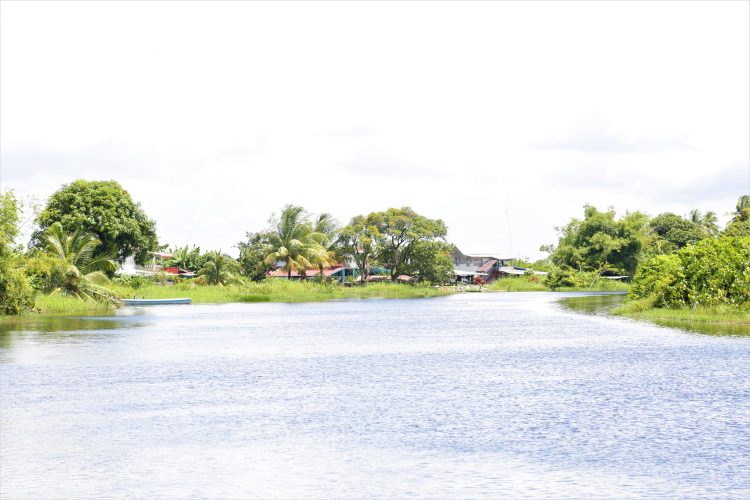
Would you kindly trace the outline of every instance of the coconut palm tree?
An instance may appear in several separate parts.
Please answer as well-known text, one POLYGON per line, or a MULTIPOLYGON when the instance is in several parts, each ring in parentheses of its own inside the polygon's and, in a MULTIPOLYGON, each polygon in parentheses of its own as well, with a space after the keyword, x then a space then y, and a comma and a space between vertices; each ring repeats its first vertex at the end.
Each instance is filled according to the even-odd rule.
POLYGON ((48 228, 44 235, 47 250, 65 262, 67 266, 63 274, 61 285, 52 292, 76 297, 86 300, 110 303, 116 303, 120 301, 115 292, 106 287, 111 283, 105 273, 116 271, 117 265, 111 256, 105 255, 93 257, 94 250, 102 243, 93 235, 85 232, 79 228, 71 234, 67 234, 60 223, 56 222, 48 228))
POLYGON ((302 207, 290 205, 286 205, 278 219, 272 218, 269 234, 269 242, 266 247, 265 264, 272 265, 280 261, 284 263, 283 268, 291 280, 292 271, 297 271, 304 280, 307 268, 313 267, 313 262, 318 262, 324 259, 326 252, 320 242, 325 240, 325 235, 316 232, 313 227, 302 207))
POLYGON ((709 235, 714 236, 718 235, 719 231, 718 220, 716 213, 712 211, 707 211, 703 216, 701 220, 701 224, 704 229, 709 235))
POLYGON ((750 195, 742 195, 738 200, 736 206, 736 211, 730 214, 733 216, 730 222, 741 222, 750 219, 750 195))
POLYGON ((314 258, 315 262, 318 266, 320 279, 322 280, 324 275, 324 267, 328 265, 334 265, 337 261, 338 253, 336 250, 336 246, 338 234, 338 224, 331 214, 327 213, 321 213, 315 220, 313 224, 313 234, 320 235, 325 238, 319 238, 319 243, 324 251, 314 258))
POLYGON ((208 252, 205 256, 205 262, 203 266, 197 273, 198 277, 207 284, 212 285, 224 285, 237 280, 239 269, 239 265, 235 259, 220 252, 208 252))

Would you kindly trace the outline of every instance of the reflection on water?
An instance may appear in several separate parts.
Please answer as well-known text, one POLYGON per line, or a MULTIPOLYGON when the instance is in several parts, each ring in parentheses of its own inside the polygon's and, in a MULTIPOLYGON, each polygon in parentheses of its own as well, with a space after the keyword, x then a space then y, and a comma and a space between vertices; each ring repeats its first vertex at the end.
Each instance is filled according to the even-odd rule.
POLYGON ((562 298, 559 302, 563 307, 574 311, 588 314, 601 315, 606 315, 613 309, 623 303, 625 297, 624 293, 616 292, 618 293, 610 293, 578 296, 562 298))
MULTIPOLYGON (((0 480, 3 498, 18 498, 481 497, 674 497, 747 498, 750 491, 750 376, 750 338, 700 336, 620 318, 571 312, 558 306, 559 293, 477 293, 430 299, 294 304, 240 304, 135 308, 131 315, 63 320, 62 331, 18 329, 6 335, 12 340, 0 348, 0 391, 2 398, 0 480)), ((594 298, 599 303, 620 298, 594 298)))
POLYGON ((72 339, 83 336, 90 340, 97 337, 102 338, 107 336, 99 334, 111 330, 144 326, 140 310, 135 314, 129 312, 121 313, 114 312, 109 315, 83 316, 57 316, 31 315, 19 317, 3 317, 0 321, 0 348, 10 348, 14 341, 22 339, 28 340, 32 338, 39 342, 59 342, 64 339, 72 339))
MULTIPOLYGON (((716 335, 750 336, 750 324, 713 323, 709 322, 677 320, 660 319, 648 320, 660 326, 685 330, 696 333, 716 335)), ((621 293, 617 294, 597 295, 563 298, 559 302, 563 308, 587 314, 600 315, 608 315, 612 310, 623 303, 625 295, 621 293)))

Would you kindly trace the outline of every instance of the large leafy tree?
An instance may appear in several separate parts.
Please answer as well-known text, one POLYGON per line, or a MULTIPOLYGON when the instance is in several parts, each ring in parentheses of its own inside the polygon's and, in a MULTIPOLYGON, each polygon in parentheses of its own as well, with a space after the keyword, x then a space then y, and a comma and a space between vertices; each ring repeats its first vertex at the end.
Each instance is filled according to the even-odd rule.
POLYGON ((451 257, 454 246, 442 241, 420 241, 415 244, 411 255, 407 269, 407 274, 411 274, 416 275, 421 282, 428 282, 434 284, 444 284, 448 283, 453 279, 454 273, 454 265, 451 257))
POLYGON ((409 207, 391 208, 381 213, 380 217, 378 242, 379 250, 379 259, 390 271, 391 280, 395 280, 400 275, 406 272, 410 261, 417 247, 421 243, 441 240, 447 235, 447 229, 443 221, 438 219, 429 219, 417 213, 409 207))
POLYGON ((303 208, 299 206, 287 205, 282 211, 280 217, 271 219, 271 227, 267 234, 268 238, 265 263, 271 266, 277 262, 283 262, 283 269, 287 271, 289 280, 293 271, 298 271, 304 279, 307 268, 313 268, 319 261, 325 261, 327 253, 321 242, 326 240, 326 235, 315 232, 313 225, 303 208))
POLYGON ((47 251, 65 263, 65 268, 60 286, 52 292, 77 297, 84 300, 112 303, 119 302, 116 294, 106 286, 110 283, 106 273, 114 271, 116 267, 115 261, 107 255, 94 255, 95 250, 101 245, 99 241, 93 234, 85 232, 80 227, 71 233, 65 231, 61 223, 57 222, 48 228, 44 235, 47 251))
POLYGON ((358 267, 361 284, 365 283, 368 273, 375 260, 379 248, 378 244, 380 237, 379 227, 382 223, 382 213, 371 213, 366 216, 359 215, 352 218, 349 224, 340 231, 338 241, 339 248, 342 254, 351 257, 358 267))
POLYGON ((585 271, 594 271, 601 274, 622 273, 632 274, 636 269, 643 246, 645 235, 644 227, 648 219, 646 215, 639 212, 630 213, 617 221, 614 210, 603 212, 590 205, 585 205, 583 219, 574 218, 565 226, 558 229, 561 237, 550 258, 555 265, 585 271))
POLYGON ((690 218, 694 218, 698 221, 697 223, 672 213, 663 213, 653 218, 649 223, 649 227, 654 237, 654 245, 661 245, 661 251, 656 253, 666 254, 682 248, 688 245, 694 244, 705 238, 707 234, 702 225, 703 217, 699 214, 692 213, 690 218))
POLYGON ((39 230, 33 235, 32 244, 43 247, 45 231, 55 223, 60 223, 64 231, 71 232, 78 230, 93 234, 101 243, 94 253, 104 255, 115 254, 120 262, 132 254, 138 263, 144 263, 148 252, 157 248, 157 239, 154 221, 148 218, 138 203, 134 202, 129 193, 116 181, 95 181, 77 180, 70 184, 65 185, 51 196, 46 206, 37 219, 39 230))

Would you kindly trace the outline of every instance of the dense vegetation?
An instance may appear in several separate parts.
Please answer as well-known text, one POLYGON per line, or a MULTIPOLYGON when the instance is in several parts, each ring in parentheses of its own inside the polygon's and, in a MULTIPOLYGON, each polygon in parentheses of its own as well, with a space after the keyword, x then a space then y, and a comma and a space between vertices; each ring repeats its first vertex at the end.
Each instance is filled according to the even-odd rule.
POLYGON ((447 229, 442 221, 429 219, 406 207, 355 217, 350 225, 341 228, 330 214, 310 215, 302 207, 286 205, 278 217, 273 215, 263 231, 247 233, 247 239, 239 244, 240 258, 236 259, 220 251, 203 252, 196 246, 173 247, 164 266, 192 272, 195 277, 187 281, 172 274, 152 273, 148 276, 119 276, 115 272, 126 257, 133 256, 138 263, 144 263, 150 251, 165 249, 157 241, 155 224, 117 182, 77 180, 54 193, 36 218, 36 226, 28 250, 14 246, 19 230, 19 206, 13 192, 3 193, 0 204, 0 314, 17 314, 34 309, 50 312, 76 311, 117 305, 123 297, 135 296, 162 297, 179 293, 201 302, 282 300, 297 301, 344 297, 392 296, 405 297, 441 294, 423 285, 446 282, 452 277, 451 246, 445 240, 447 229), (379 285, 348 289, 324 277, 324 269, 348 260, 355 262, 361 284, 365 284, 376 266, 386 266, 392 282, 402 274, 410 274, 423 286, 379 285), (289 278, 313 279, 317 283, 279 283, 267 280, 267 271, 281 266, 289 278), (376 222, 364 231, 373 238, 366 242, 358 236, 358 221, 363 218, 376 222), (360 258, 364 248, 367 258, 360 258))
MULTIPOLYGON (((189 272, 190 280, 162 272, 148 276, 118 276, 115 271, 127 255, 142 263, 150 251, 166 248, 158 244, 155 224, 118 183, 77 180, 54 193, 36 218, 37 227, 27 250, 15 244, 19 233, 19 202, 11 191, 0 195, 0 314, 18 314, 30 310, 76 310, 75 301, 97 307, 111 306, 130 296, 156 298, 178 294, 204 301, 318 300, 327 298, 381 296, 419 296, 444 293, 424 286, 448 284, 453 278, 452 245, 446 241, 447 229, 442 220, 428 218, 405 206, 355 216, 343 227, 327 212, 314 216, 298 206, 288 205, 261 230, 247 233, 237 260, 221 251, 203 251, 195 246, 172 247, 164 265, 189 272), (369 285, 346 287, 326 277, 324 270, 348 262, 346 284, 369 285), (371 284, 373 274, 394 283, 405 276, 417 286, 371 284), (271 269, 282 269, 288 280, 267 279, 271 269)), ((619 216, 611 209, 603 211, 586 204, 582 216, 559 228, 558 244, 541 247, 550 255, 542 261, 517 264, 548 272, 544 278, 529 271, 524 276, 498 280, 489 287, 495 290, 623 290, 627 286, 610 278, 632 278, 628 299, 632 308, 750 308, 750 196, 741 196, 727 226, 721 231, 715 213, 693 211, 685 217, 668 212, 652 217, 638 211, 619 216)))

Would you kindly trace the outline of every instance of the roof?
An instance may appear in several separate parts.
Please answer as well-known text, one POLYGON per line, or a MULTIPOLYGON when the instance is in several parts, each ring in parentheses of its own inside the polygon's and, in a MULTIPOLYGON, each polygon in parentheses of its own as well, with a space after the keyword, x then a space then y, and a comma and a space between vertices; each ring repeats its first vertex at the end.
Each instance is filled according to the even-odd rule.
POLYGON ((484 273, 490 270, 498 261, 495 259, 490 259, 490 260, 480 267, 477 271, 477 272, 484 273))
MULTIPOLYGON (((323 267, 323 276, 328 277, 343 269, 344 267, 340 265, 330 267, 323 267)), ((267 275, 270 277, 288 277, 288 272, 282 268, 278 268, 268 272, 267 275)), ((320 271, 317 267, 313 269, 307 269, 305 273, 306 277, 314 277, 319 275, 320 271)), ((302 274, 295 270, 291 274, 292 277, 300 277, 302 274)))
POLYGON ((464 252, 456 247, 456 250, 463 255, 467 257, 476 258, 492 258, 500 260, 508 260, 515 259, 512 257, 507 257, 509 256, 501 257, 507 253, 500 251, 478 251, 464 252))

